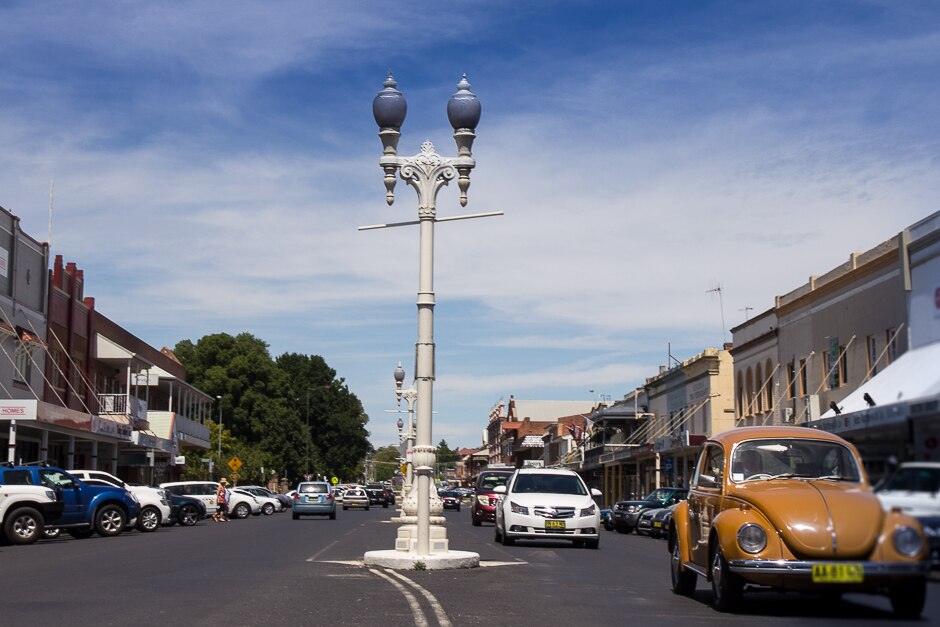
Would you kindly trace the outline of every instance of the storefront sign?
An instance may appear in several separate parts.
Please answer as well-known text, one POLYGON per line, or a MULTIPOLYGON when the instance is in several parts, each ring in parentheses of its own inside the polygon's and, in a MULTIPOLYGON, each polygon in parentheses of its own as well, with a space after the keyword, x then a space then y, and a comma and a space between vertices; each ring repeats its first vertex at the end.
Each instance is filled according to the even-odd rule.
POLYGON ((96 434, 108 436, 129 441, 131 440, 132 428, 126 418, 113 419, 105 416, 92 416, 92 432, 96 434))
POLYGON ((32 399, 0 399, 0 420, 12 420, 33 421, 46 424, 54 425, 58 427, 83 431, 91 431, 92 425, 92 415, 32 399))

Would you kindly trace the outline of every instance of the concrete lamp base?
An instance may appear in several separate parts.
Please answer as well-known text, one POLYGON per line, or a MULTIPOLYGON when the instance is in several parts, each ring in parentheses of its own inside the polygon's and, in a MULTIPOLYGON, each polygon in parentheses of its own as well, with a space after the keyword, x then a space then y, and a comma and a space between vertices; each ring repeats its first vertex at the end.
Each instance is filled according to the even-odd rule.
POLYGON ((445 570, 474 568, 479 566, 480 558, 477 553, 462 551, 447 551, 419 557, 416 553, 393 550, 378 550, 366 552, 364 556, 364 565, 382 567, 397 570, 445 570))

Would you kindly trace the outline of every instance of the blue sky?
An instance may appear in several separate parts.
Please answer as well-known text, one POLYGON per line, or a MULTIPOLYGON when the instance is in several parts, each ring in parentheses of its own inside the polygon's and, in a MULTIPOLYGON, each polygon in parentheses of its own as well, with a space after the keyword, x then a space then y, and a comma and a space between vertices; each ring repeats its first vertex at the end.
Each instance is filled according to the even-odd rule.
POLYGON ((938 210, 940 9, 931 1, 532 2, 0 2, 0 200, 38 240, 48 240, 49 188, 54 178, 52 250, 85 270, 86 290, 100 311, 157 348, 212 333, 248 331, 268 342, 273 356, 288 351, 322 355, 363 401, 376 447, 396 440, 393 371, 399 361, 412 373, 416 333, 417 229, 358 232, 357 226, 416 219, 416 196, 400 182, 394 206, 386 206, 371 102, 390 67, 409 103, 399 153, 414 155, 428 138, 445 157, 456 153, 444 108, 464 71, 482 103, 468 207, 460 208, 455 184, 438 195, 439 216, 502 210, 504 217, 437 225, 435 260, 437 371, 433 440, 476 446, 491 406, 501 398, 588 400, 601 395, 620 398, 666 363, 668 346, 680 360, 732 338, 727 330, 771 306, 773 299, 938 210), (707 292, 721 284, 723 299, 707 292))

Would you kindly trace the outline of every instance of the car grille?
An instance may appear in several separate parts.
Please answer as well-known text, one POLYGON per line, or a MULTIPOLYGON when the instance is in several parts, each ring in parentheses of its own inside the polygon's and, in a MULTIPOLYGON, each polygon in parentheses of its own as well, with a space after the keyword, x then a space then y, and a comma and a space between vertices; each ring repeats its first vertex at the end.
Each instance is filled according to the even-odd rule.
POLYGON ((552 519, 562 519, 573 518, 575 514, 575 508, 571 507, 562 507, 534 506, 533 511, 535 516, 552 519))

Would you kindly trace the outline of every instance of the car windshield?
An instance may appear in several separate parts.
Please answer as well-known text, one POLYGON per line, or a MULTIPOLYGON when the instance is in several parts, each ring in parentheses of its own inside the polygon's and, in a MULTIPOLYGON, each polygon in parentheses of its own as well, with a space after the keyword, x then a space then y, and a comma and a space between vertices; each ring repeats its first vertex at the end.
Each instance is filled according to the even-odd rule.
POLYGON ((656 489, 647 496, 644 500, 651 501, 655 501, 661 503, 665 503, 673 494, 674 490, 662 489, 656 489))
POLYGON ((815 479, 856 482, 860 481, 860 474, 856 459, 850 449, 838 442, 800 438, 776 438, 741 442, 735 447, 731 459, 731 479, 735 482, 776 479, 815 479))
POLYGON ((920 467, 904 467, 897 470, 879 490, 887 490, 932 493, 940 492, 940 468, 920 467))
POLYGON ((587 492, 579 477, 571 475, 563 475, 535 473, 531 474, 519 474, 512 489, 516 493, 545 493, 579 495, 586 495, 587 492))

